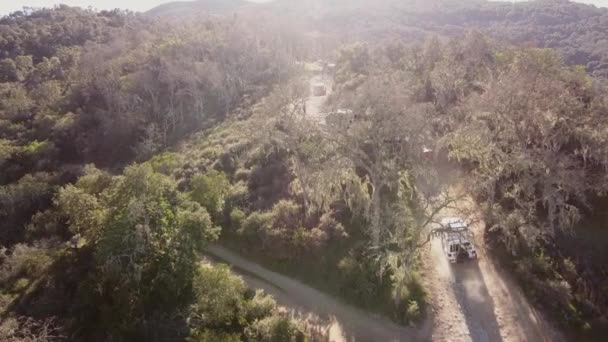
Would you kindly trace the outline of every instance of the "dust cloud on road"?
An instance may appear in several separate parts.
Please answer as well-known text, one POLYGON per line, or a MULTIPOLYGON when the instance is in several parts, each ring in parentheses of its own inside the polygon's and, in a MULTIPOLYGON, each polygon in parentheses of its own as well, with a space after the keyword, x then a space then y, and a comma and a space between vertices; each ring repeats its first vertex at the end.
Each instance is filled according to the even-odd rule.
POLYGON ((332 83, 331 79, 327 74, 321 73, 311 77, 309 83, 311 95, 306 102, 306 115, 311 118, 318 122, 323 123, 325 118, 324 107, 328 97, 332 91, 332 83), (316 96, 312 95, 312 90, 315 85, 321 85, 321 84, 325 86, 327 91, 326 95, 322 96, 316 96))
MULTIPOLYGON (((499 269, 489 255, 483 240, 484 223, 477 219, 470 228, 474 234, 479 259, 451 265, 443 252, 440 239, 433 239, 423 252, 425 262, 424 267, 424 278, 429 292, 434 325, 431 339, 435 341, 512 342, 527 341, 544 342, 564 340, 541 316, 528 302, 518 285, 504 272, 499 269)), ((457 205, 466 208, 474 207, 471 200, 463 199, 457 205)))

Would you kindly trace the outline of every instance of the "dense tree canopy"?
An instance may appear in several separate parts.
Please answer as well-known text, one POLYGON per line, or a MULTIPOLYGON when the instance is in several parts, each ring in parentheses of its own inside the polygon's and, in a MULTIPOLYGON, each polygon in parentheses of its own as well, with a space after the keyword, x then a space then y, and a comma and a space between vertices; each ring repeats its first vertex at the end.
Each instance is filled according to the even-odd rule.
MULTIPOLYGON (((298 329, 260 294, 252 297, 242 288, 229 303, 196 309, 197 315, 214 315, 233 303, 250 306, 255 313, 230 312, 213 322, 187 320, 192 302, 209 295, 204 287, 194 286, 214 274, 198 267, 203 245, 217 239, 229 183, 222 173, 206 173, 194 178, 190 194, 180 191, 171 173, 183 162, 164 150, 174 147, 190 134, 230 118, 259 100, 275 85, 291 77, 292 65, 286 54, 261 27, 254 31, 231 19, 211 18, 177 25, 122 11, 101 12, 61 6, 50 9, 21 11, 0 19, 0 231, 0 300, 3 313, 0 334, 2 340, 44 330, 73 339, 154 339, 228 335, 253 340, 270 338, 276 330, 294 338, 298 329), (52 310, 44 309, 47 299, 57 303, 52 310), (236 320, 240 324, 222 330, 236 320), (132 161, 145 162, 127 167, 132 161)), ((214 283, 217 287, 243 282, 222 268, 225 275, 214 283)))
MULTIPOLYGON (((65 7, 28 13, 16 13, 2 19, 2 38, 6 45, 0 50, 7 54, 1 63, 0 104, 0 162, 2 166, 1 184, 10 184, 34 172, 53 172, 59 183, 72 179, 78 171, 73 166, 93 162, 102 167, 120 167, 136 158, 146 160, 159 151, 175 144, 188 134, 211 122, 223 120, 242 103, 250 103, 264 94, 267 88, 287 75, 290 69, 280 49, 259 45, 238 25, 217 21, 175 27, 122 12, 95 12, 65 7)), ((24 222, 28 215, 10 215, 13 222, 24 222)))
POLYGON ((313 284, 366 308, 391 315, 397 321, 411 323, 423 315, 425 296, 417 276, 421 234, 439 211, 453 201, 443 184, 453 181, 450 171, 461 170, 457 178, 485 209, 488 237, 497 251, 512 256, 510 265, 542 305, 550 307, 568 322, 584 329, 608 310, 604 269, 568 248, 564 240, 578 241, 591 212, 605 210, 608 140, 606 89, 595 77, 607 76, 604 32, 608 11, 565 1, 544 1, 516 4, 480 2, 410 1, 406 9, 400 1, 279 2, 229 16, 178 22, 120 11, 100 12, 67 7, 14 13, 0 19, 0 312, 0 340, 31 333, 30 329, 63 334, 72 339, 234 341, 290 341, 301 335, 297 324, 283 315, 269 296, 252 292, 225 267, 200 263, 203 247, 219 237, 284 270, 309 276, 313 284), (325 44, 358 39, 368 43, 350 44, 336 52, 333 90, 322 118, 306 115, 307 81, 302 75, 308 64, 303 59, 325 44), (314 38, 292 35, 294 28, 309 29, 314 26, 314 38), (284 10, 290 26, 276 18, 284 10), (439 36, 417 44, 431 33, 439 36))
POLYGON ((608 9, 566 0, 506 1, 469 0, 465 1, 423 0, 398 1, 392 0, 362 1, 355 0, 313 1, 295 3, 288 1, 279 1, 268 6, 278 12, 293 16, 293 21, 313 30, 319 31, 328 42, 352 42, 360 40, 379 45, 398 39, 402 40, 422 42, 430 35, 438 35, 452 38, 462 36, 467 30, 476 29, 484 32, 496 39, 524 47, 552 48, 558 50, 568 64, 583 65, 592 74, 599 77, 608 77, 607 53, 608 43, 605 37, 608 27, 608 9))
MULTIPOLYGON (((521 260, 515 261, 518 274, 534 284, 534 293, 542 293, 541 287, 550 287, 552 295, 561 297, 558 305, 550 297, 538 294, 540 302, 555 309, 561 318, 582 328, 584 319, 597 318, 606 308, 605 297, 591 305, 586 296, 597 298, 603 271, 590 265, 586 256, 577 264, 564 257, 579 258, 583 253, 573 253, 561 237, 566 236, 575 237, 584 233, 578 223, 593 210, 605 210, 600 199, 606 195, 606 153, 608 149, 605 89, 588 75, 582 67, 568 67, 554 51, 539 48, 519 49, 501 47, 477 32, 471 32, 460 42, 441 43, 433 39, 418 47, 408 49, 398 44, 375 50, 359 46, 344 52, 337 68, 337 92, 334 96, 336 102, 357 112, 361 97, 357 96, 368 88, 383 89, 376 77, 388 85, 401 73, 408 81, 409 87, 398 87, 408 112, 425 107, 424 119, 430 124, 430 130, 416 129, 414 134, 420 137, 427 133, 438 156, 433 166, 439 173, 442 168, 457 166, 442 161, 441 154, 446 153, 452 161, 458 161, 470 181, 469 189, 488 209, 485 219, 490 225, 492 238, 509 253, 522 256, 521 260), (554 263, 551 271, 540 277, 534 261, 540 259, 540 263, 554 263), (588 277, 575 280, 570 272, 577 268, 588 277), (369 60, 374 61, 361 65, 360 60, 369 60), (546 261, 547 253, 556 259, 546 261)), ((401 114, 396 118, 405 120, 409 127, 416 127, 413 119, 401 114)), ((379 158, 385 147, 369 149, 379 158)), ((373 99, 383 98, 388 92, 382 91, 373 99)), ((373 106, 367 105, 365 113, 373 113, 373 106)), ((354 119, 355 125, 365 123, 365 119, 354 119)), ((420 147, 421 142, 408 138, 414 145, 420 147)), ((383 105, 389 105, 391 101, 384 98, 383 105)), ((415 178, 415 186, 423 185, 415 178)), ((364 139, 368 145, 374 140, 364 139)), ((391 113, 385 108, 382 113, 391 113)))

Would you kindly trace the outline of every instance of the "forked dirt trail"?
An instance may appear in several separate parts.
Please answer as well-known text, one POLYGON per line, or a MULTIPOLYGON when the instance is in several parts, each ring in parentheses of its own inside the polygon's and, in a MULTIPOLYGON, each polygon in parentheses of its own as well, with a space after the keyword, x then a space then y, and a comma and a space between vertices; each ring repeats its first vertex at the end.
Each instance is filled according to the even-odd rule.
MULTIPOLYGON (((434 319, 432 341, 455 341, 491 342, 498 341, 511 342, 526 341, 543 342, 564 340, 541 316, 528 302, 518 285, 505 273, 496 266, 489 255, 483 240, 484 223, 476 220, 471 229, 474 233, 479 259, 455 265, 450 265, 442 250, 440 239, 435 239, 424 248, 424 277, 429 291, 434 319)), ((464 199, 458 203, 457 207, 470 208, 475 207, 471 200, 464 199)), ((454 213, 445 213, 445 216, 453 216, 454 213)))
POLYGON ((305 321, 309 326, 327 335, 330 342, 363 341, 429 341, 430 323, 426 329, 417 329, 400 326, 394 323, 387 318, 371 314, 339 301, 329 295, 312 288, 298 281, 269 270, 259 265, 245 259, 233 252, 219 246, 210 246, 207 251, 210 255, 233 266, 234 271, 244 279, 248 286, 254 289, 262 289, 267 293, 272 295, 280 306, 294 317, 305 321))
MULTIPOLYGON (((293 279, 271 271, 242 257, 235 253, 219 246, 210 246, 207 251, 212 257, 232 265, 234 271, 242 277, 250 288, 263 290, 272 295, 280 306, 294 317, 305 321, 308 326, 327 336, 323 341, 339 342, 346 341, 378 341, 382 342, 403 341, 433 341, 458 342, 462 341, 485 342, 551 342, 564 340, 527 301, 517 284, 505 273, 496 266, 489 255, 483 240, 484 223, 480 221, 473 202, 465 197, 455 205, 460 211, 469 213, 475 223, 471 226, 480 259, 460 264, 450 265, 442 250, 440 239, 435 239, 423 247, 423 279, 429 294, 430 306, 428 320, 414 328, 400 326, 386 318, 371 314, 351 306, 293 279)), ((324 121, 323 106, 328 96, 312 97, 306 103, 307 109, 306 114, 322 125, 324 121)), ((331 92, 331 81, 320 74, 310 80, 311 88, 314 84, 325 83, 331 92)), ((462 216, 460 212, 446 211, 439 216, 462 216)), ((457 173, 445 178, 455 182, 459 178, 457 173)))

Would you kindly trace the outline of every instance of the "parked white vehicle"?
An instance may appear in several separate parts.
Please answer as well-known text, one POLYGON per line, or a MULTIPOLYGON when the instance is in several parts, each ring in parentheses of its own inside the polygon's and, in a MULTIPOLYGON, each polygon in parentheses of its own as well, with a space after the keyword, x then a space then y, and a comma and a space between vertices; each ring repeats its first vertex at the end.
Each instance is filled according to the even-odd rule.
POLYGON ((322 96, 326 96, 327 94, 327 87, 322 83, 317 83, 312 86, 312 90, 313 96, 317 97, 322 96))
POLYGON ((463 219, 455 217, 448 217, 441 220, 442 232, 441 237, 442 243, 442 247, 450 263, 455 263, 464 259, 477 259, 477 254, 476 249, 473 243, 473 237, 466 222, 463 219))

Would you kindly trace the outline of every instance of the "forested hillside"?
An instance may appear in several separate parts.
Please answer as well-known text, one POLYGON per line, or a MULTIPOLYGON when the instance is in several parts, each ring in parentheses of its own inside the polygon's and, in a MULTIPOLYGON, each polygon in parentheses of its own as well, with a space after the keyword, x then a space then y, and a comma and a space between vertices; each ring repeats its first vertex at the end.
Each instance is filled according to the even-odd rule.
POLYGON ((251 5, 250 3, 244 0, 201 0, 192 2, 191 1, 177 2, 172 2, 158 6, 147 12, 148 15, 155 16, 177 16, 181 17, 185 16, 212 15, 219 15, 232 14, 236 11, 238 11, 244 6, 251 5))
POLYGON ((175 181, 163 174, 163 159, 123 168, 135 161, 143 162, 186 138, 189 134, 223 120, 256 102, 278 83, 290 77, 291 67, 280 47, 260 43, 236 22, 211 19, 174 27, 124 11, 96 12, 63 6, 53 9, 14 13, 0 20, 0 137, 0 270, 0 340, 35 339, 45 340, 66 339, 74 340, 192 338, 200 340, 237 338, 246 334, 252 339, 277 333, 295 334, 296 329, 292 322, 277 315, 274 302, 260 293, 250 293, 241 281, 222 268, 199 267, 199 252, 206 243, 217 239, 219 231, 205 208, 177 189, 175 181), (208 302, 209 297, 225 296, 224 302, 208 302), (232 288, 225 293, 213 294, 219 288, 232 288))
POLYGON ((605 254, 601 252, 607 242, 602 227, 606 219, 599 213, 605 211, 606 177, 605 153, 608 147, 605 89, 597 83, 580 67, 566 67, 557 54, 549 50, 506 48, 477 33, 469 33, 463 42, 442 44, 435 38, 412 50, 398 44, 372 50, 358 44, 341 53, 336 74, 337 90, 333 102, 340 107, 347 106, 356 110, 361 102, 368 114, 372 97, 366 94, 382 94, 382 104, 400 103, 409 115, 421 111, 426 121, 426 132, 434 137, 434 150, 445 152, 465 170, 464 181, 484 211, 483 216, 487 229, 485 237, 499 257, 521 280, 525 290, 535 302, 554 314, 561 323, 588 332, 594 329, 606 329, 607 298, 602 294, 606 284, 605 254))
POLYGON ((448 0, 410 0, 406 1, 386 0, 371 1, 361 0, 335 0, 331 1, 319 0, 294 1, 280 0, 259 4, 235 1, 222 2, 221 7, 214 1, 203 0, 189 3, 168 3, 149 11, 149 15, 165 15, 169 17, 192 17, 202 13, 244 14, 253 13, 285 18, 289 25, 304 31, 315 32, 318 41, 310 48, 323 55, 327 53, 326 48, 335 49, 336 45, 346 42, 365 41, 376 44, 405 39, 421 42, 429 35, 438 35, 452 38, 461 36, 468 30, 474 29, 482 31, 495 39, 525 47, 552 48, 558 50, 569 64, 582 65, 593 75, 604 78, 608 76, 608 42, 605 37, 608 33, 608 9, 564 0, 547 0, 516 2, 473 0, 466 1, 448 0))
POLYGON ((608 9, 562 0, 547 0, 516 2, 485 1, 481 0, 463 1, 441 0, 421 1, 417 0, 401 1, 389 0, 371 1, 345 1, 341 0, 329 1, 299 1, 279 0, 266 5, 268 11, 291 17, 291 21, 319 34, 333 43, 348 41, 366 41, 374 44, 404 39, 421 42, 430 34, 454 38, 463 35, 467 30, 477 29, 496 39, 524 47, 536 47, 557 49, 569 64, 584 65, 595 76, 606 77, 608 68, 608 42, 605 38, 608 33, 608 9))
POLYGON ((608 42, 605 38, 608 31, 608 9, 567 1, 549 1, 533 1, 516 4, 495 2, 487 2, 473 6, 461 8, 455 8, 442 13, 430 11, 416 17, 414 26, 420 27, 435 32, 452 36, 462 34, 465 29, 479 29, 498 39, 526 47, 552 48, 558 50, 569 64, 582 65, 586 67, 589 72, 596 76, 608 77, 608 66, 606 58, 608 47, 608 42))

